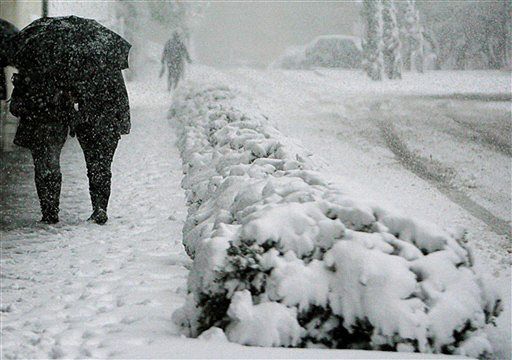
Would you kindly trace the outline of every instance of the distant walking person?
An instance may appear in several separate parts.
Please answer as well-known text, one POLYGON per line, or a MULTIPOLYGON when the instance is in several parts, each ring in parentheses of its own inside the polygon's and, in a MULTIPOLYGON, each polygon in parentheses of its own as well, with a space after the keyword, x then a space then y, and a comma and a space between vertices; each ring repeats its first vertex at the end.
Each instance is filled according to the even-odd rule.
POLYGON ((95 70, 93 67, 87 70, 89 77, 83 83, 78 85, 76 101, 78 109, 78 118, 74 130, 84 153, 89 181, 89 189, 93 212, 88 220, 101 225, 108 221, 107 209, 111 191, 111 166, 116 148, 120 139, 121 135, 129 134, 131 125, 130 120, 130 112, 128 95, 121 70, 95 70))
POLYGON ((176 88, 179 81, 184 75, 185 61, 191 63, 190 56, 183 40, 178 31, 175 31, 170 39, 165 43, 161 61, 162 66, 160 74, 161 78, 165 72, 165 68, 167 68, 168 74, 167 83, 169 92, 176 88))
POLYGON ((55 225, 59 220, 59 207, 62 177, 60 169, 60 154, 68 134, 69 122, 73 115, 73 103, 68 92, 64 90, 63 84, 54 77, 31 74, 21 71, 13 77, 14 87, 10 102, 10 112, 20 120, 14 139, 14 144, 30 149, 34 164, 36 190, 40 201, 42 216, 41 222, 55 225))

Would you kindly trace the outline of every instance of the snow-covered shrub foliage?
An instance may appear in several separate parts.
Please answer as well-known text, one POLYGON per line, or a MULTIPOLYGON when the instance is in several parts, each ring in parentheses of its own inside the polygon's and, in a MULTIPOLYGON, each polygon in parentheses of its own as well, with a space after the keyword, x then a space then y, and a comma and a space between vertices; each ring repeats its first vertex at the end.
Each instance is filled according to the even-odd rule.
POLYGON ((491 347, 482 329, 497 314, 499 302, 494 292, 487 289, 473 270, 468 250, 458 238, 432 225, 392 213, 378 206, 352 198, 340 187, 326 182, 315 170, 314 160, 307 151, 278 132, 259 111, 240 94, 225 87, 196 86, 182 91, 174 101, 171 113, 179 128, 179 147, 183 158, 184 180, 189 211, 183 231, 185 247, 193 262, 188 281, 188 298, 185 305, 174 314, 174 319, 188 336, 196 337, 207 331, 223 329, 229 341, 256 346, 314 347, 366 349, 457 354, 482 357, 491 352, 491 347))

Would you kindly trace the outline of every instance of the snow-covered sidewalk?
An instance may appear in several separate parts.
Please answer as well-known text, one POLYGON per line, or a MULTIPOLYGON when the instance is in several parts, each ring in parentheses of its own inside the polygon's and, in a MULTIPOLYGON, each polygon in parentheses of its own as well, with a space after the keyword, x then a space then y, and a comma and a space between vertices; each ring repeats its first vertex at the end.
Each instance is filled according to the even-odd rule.
POLYGON ((32 180, 30 164, 25 164, 18 181, 25 184, 14 203, 4 210, 1 216, 10 216, 12 223, 2 235, 2 358, 25 358, 126 357, 160 339, 166 339, 174 332, 170 314, 183 302, 181 293, 187 271, 183 265, 188 261, 181 244, 181 232, 184 209, 183 193, 179 185, 181 178, 181 162, 175 145, 174 133, 166 117, 169 101, 168 95, 159 96, 132 86, 132 133, 121 140, 113 165, 113 183, 109 222, 104 226, 86 223, 90 210, 85 167, 82 154, 76 139, 69 139, 62 154, 63 187, 61 222, 56 226, 33 225, 39 217, 32 180), (23 212, 23 221, 16 227, 16 212, 23 212))

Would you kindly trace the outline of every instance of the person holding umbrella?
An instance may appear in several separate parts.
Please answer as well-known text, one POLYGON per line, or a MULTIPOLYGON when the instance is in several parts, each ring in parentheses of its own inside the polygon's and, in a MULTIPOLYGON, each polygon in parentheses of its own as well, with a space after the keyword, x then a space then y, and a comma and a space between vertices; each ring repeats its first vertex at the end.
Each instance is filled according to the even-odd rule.
POLYGON ((18 144, 29 147, 33 154, 38 192, 44 222, 53 223, 58 221, 58 200, 60 193, 60 180, 59 157, 69 129, 72 136, 76 134, 85 156, 93 213, 88 220, 103 225, 108 219, 107 212, 111 183, 111 164, 120 136, 130 132, 129 101, 121 70, 128 68, 128 55, 131 45, 117 34, 91 19, 70 16, 66 17, 44 17, 33 22, 16 35, 17 50, 14 59, 21 72, 15 84, 11 112, 22 117, 16 136, 18 144), (39 79, 43 79, 44 86, 36 87, 41 90, 37 95, 28 87, 37 85, 39 79), (42 111, 37 114, 38 108, 31 99, 36 99, 36 105, 47 110, 45 119, 42 111), (48 129, 47 122, 53 123, 52 130, 48 129), (31 126, 20 126, 24 122, 31 126), (48 212, 48 201, 52 205, 48 212))

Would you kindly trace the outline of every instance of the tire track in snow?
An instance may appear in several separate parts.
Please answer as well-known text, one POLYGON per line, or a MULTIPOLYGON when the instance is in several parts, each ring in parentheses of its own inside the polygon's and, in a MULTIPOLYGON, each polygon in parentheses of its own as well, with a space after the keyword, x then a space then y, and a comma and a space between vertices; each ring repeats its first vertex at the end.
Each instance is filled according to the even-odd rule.
POLYGON ((464 129, 468 129, 474 133, 472 140, 481 144, 491 150, 502 154, 508 156, 512 156, 512 147, 510 143, 510 139, 502 138, 491 132, 484 129, 479 128, 473 124, 463 120, 458 117, 454 114, 445 114, 446 117, 451 120, 464 129))
POLYGON ((382 121, 376 121, 378 126, 385 141, 387 146, 397 158, 400 163, 407 169, 433 185, 452 201, 462 207, 472 215, 482 221, 496 234, 506 236, 509 241, 512 237, 510 223, 503 219, 494 215, 487 209, 473 200, 467 194, 451 185, 455 174, 455 170, 445 166, 439 162, 426 158, 414 153, 408 148, 406 143, 400 138, 394 126, 390 122, 382 121))

